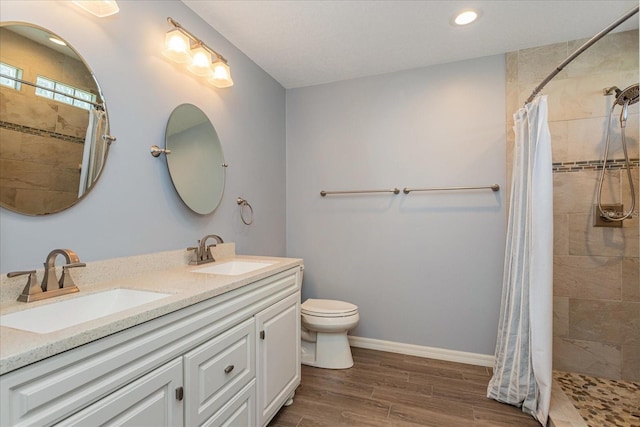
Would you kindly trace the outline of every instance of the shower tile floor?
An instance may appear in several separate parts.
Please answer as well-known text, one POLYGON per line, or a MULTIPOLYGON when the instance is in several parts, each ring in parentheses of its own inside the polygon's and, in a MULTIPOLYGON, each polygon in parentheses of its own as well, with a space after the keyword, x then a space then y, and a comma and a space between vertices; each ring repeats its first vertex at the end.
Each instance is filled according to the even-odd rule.
POLYGON ((590 427, 616 426, 625 427, 640 427, 640 383, 626 381, 605 379, 574 373, 554 371, 554 379, 559 384, 563 391, 571 400, 581 415, 590 427))

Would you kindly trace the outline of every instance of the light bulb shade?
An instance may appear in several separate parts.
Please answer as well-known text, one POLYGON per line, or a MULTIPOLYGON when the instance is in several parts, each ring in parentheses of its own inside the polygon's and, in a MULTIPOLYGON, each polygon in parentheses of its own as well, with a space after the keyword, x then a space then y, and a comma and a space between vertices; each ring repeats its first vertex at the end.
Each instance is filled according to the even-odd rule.
POLYGON ((162 52, 163 55, 172 60, 179 63, 184 63, 191 62, 190 45, 190 38, 177 29, 166 32, 165 41, 165 48, 162 52))
POLYGON ((100 18, 109 16, 115 14, 119 12, 119 8, 115 0, 72 0, 72 2, 81 8, 90 13, 100 18))
POLYGON ((212 75, 211 64, 211 54, 207 50, 202 47, 197 47, 191 50, 191 58, 192 56, 191 64, 187 68, 188 70, 196 75, 204 77, 212 75))
POLYGON ((208 81, 213 85, 219 88, 224 88, 229 87, 233 85, 233 81, 230 74, 230 69, 228 65, 223 61, 219 59, 212 64, 213 72, 208 81))

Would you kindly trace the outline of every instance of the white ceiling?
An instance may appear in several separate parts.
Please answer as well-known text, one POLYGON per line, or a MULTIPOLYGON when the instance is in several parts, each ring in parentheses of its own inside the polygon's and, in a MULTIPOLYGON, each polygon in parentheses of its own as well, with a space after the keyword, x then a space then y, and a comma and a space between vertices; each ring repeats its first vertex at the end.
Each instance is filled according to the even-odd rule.
MULTIPOLYGON (((464 1, 338 0, 275 1, 269 0, 181 0, 287 89, 301 87, 428 66, 576 39, 590 38, 639 3, 635 0, 530 1, 526 0, 503 0, 499 1, 473 0, 464 1), (449 23, 454 13, 467 8, 480 10, 480 19, 466 27, 454 27, 449 23)), ((620 31, 638 28, 639 19, 637 14, 615 30, 620 31)))

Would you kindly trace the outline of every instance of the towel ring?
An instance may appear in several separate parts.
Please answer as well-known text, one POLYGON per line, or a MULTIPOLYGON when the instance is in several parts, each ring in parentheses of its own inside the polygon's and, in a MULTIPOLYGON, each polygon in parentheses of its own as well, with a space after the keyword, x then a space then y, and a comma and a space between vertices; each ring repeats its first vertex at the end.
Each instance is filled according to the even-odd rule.
POLYGON ((253 222, 254 218, 254 214, 253 209, 247 200, 244 199, 240 197, 237 198, 237 203, 240 207, 240 214, 242 222, 246 225, 251 225, 253 222), (248 207, 249 211, 249 219, 245 219, 245 207, 248 207))

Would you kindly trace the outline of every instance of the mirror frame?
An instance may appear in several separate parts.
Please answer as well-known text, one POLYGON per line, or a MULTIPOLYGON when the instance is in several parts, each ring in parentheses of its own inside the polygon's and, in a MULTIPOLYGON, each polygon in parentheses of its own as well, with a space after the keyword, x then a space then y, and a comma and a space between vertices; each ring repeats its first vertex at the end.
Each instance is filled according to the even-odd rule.
MULTIPOLYGON (((116 139, 109 134, 110 125, 107 104, 102 89, 95 74, 92 69, 81 54, 65 39, 54 32, 48 29, 38 25, 26 22, 16 21, 1 21, 0 28, 15 26, 20 26, 27 27, 38 30, 55 37, 66 43, 66 47, 75 55, 77 60, 86 68, 87 76, 91 78, 96 87, 97 102, 101 105, 105 118, 103 129, 104 133, 103 138, 105 143, 104 154, 102 161, 102 165, 98 173, 84 192, 71 203, 65 206, 60 208, 37 212, 28 212, 22 211, 14 206, 6 204, 0 200, 0 207, 23 215, 32 216, 37 216, 48 215, 61 212, 74 206, 86 197, 93 189, 103 173, 107 160, 111 143, 116 139)), ((28 80, 24 80, 20 83, 29 86, 34 86, 35 82, 28 82, 28 80)))

